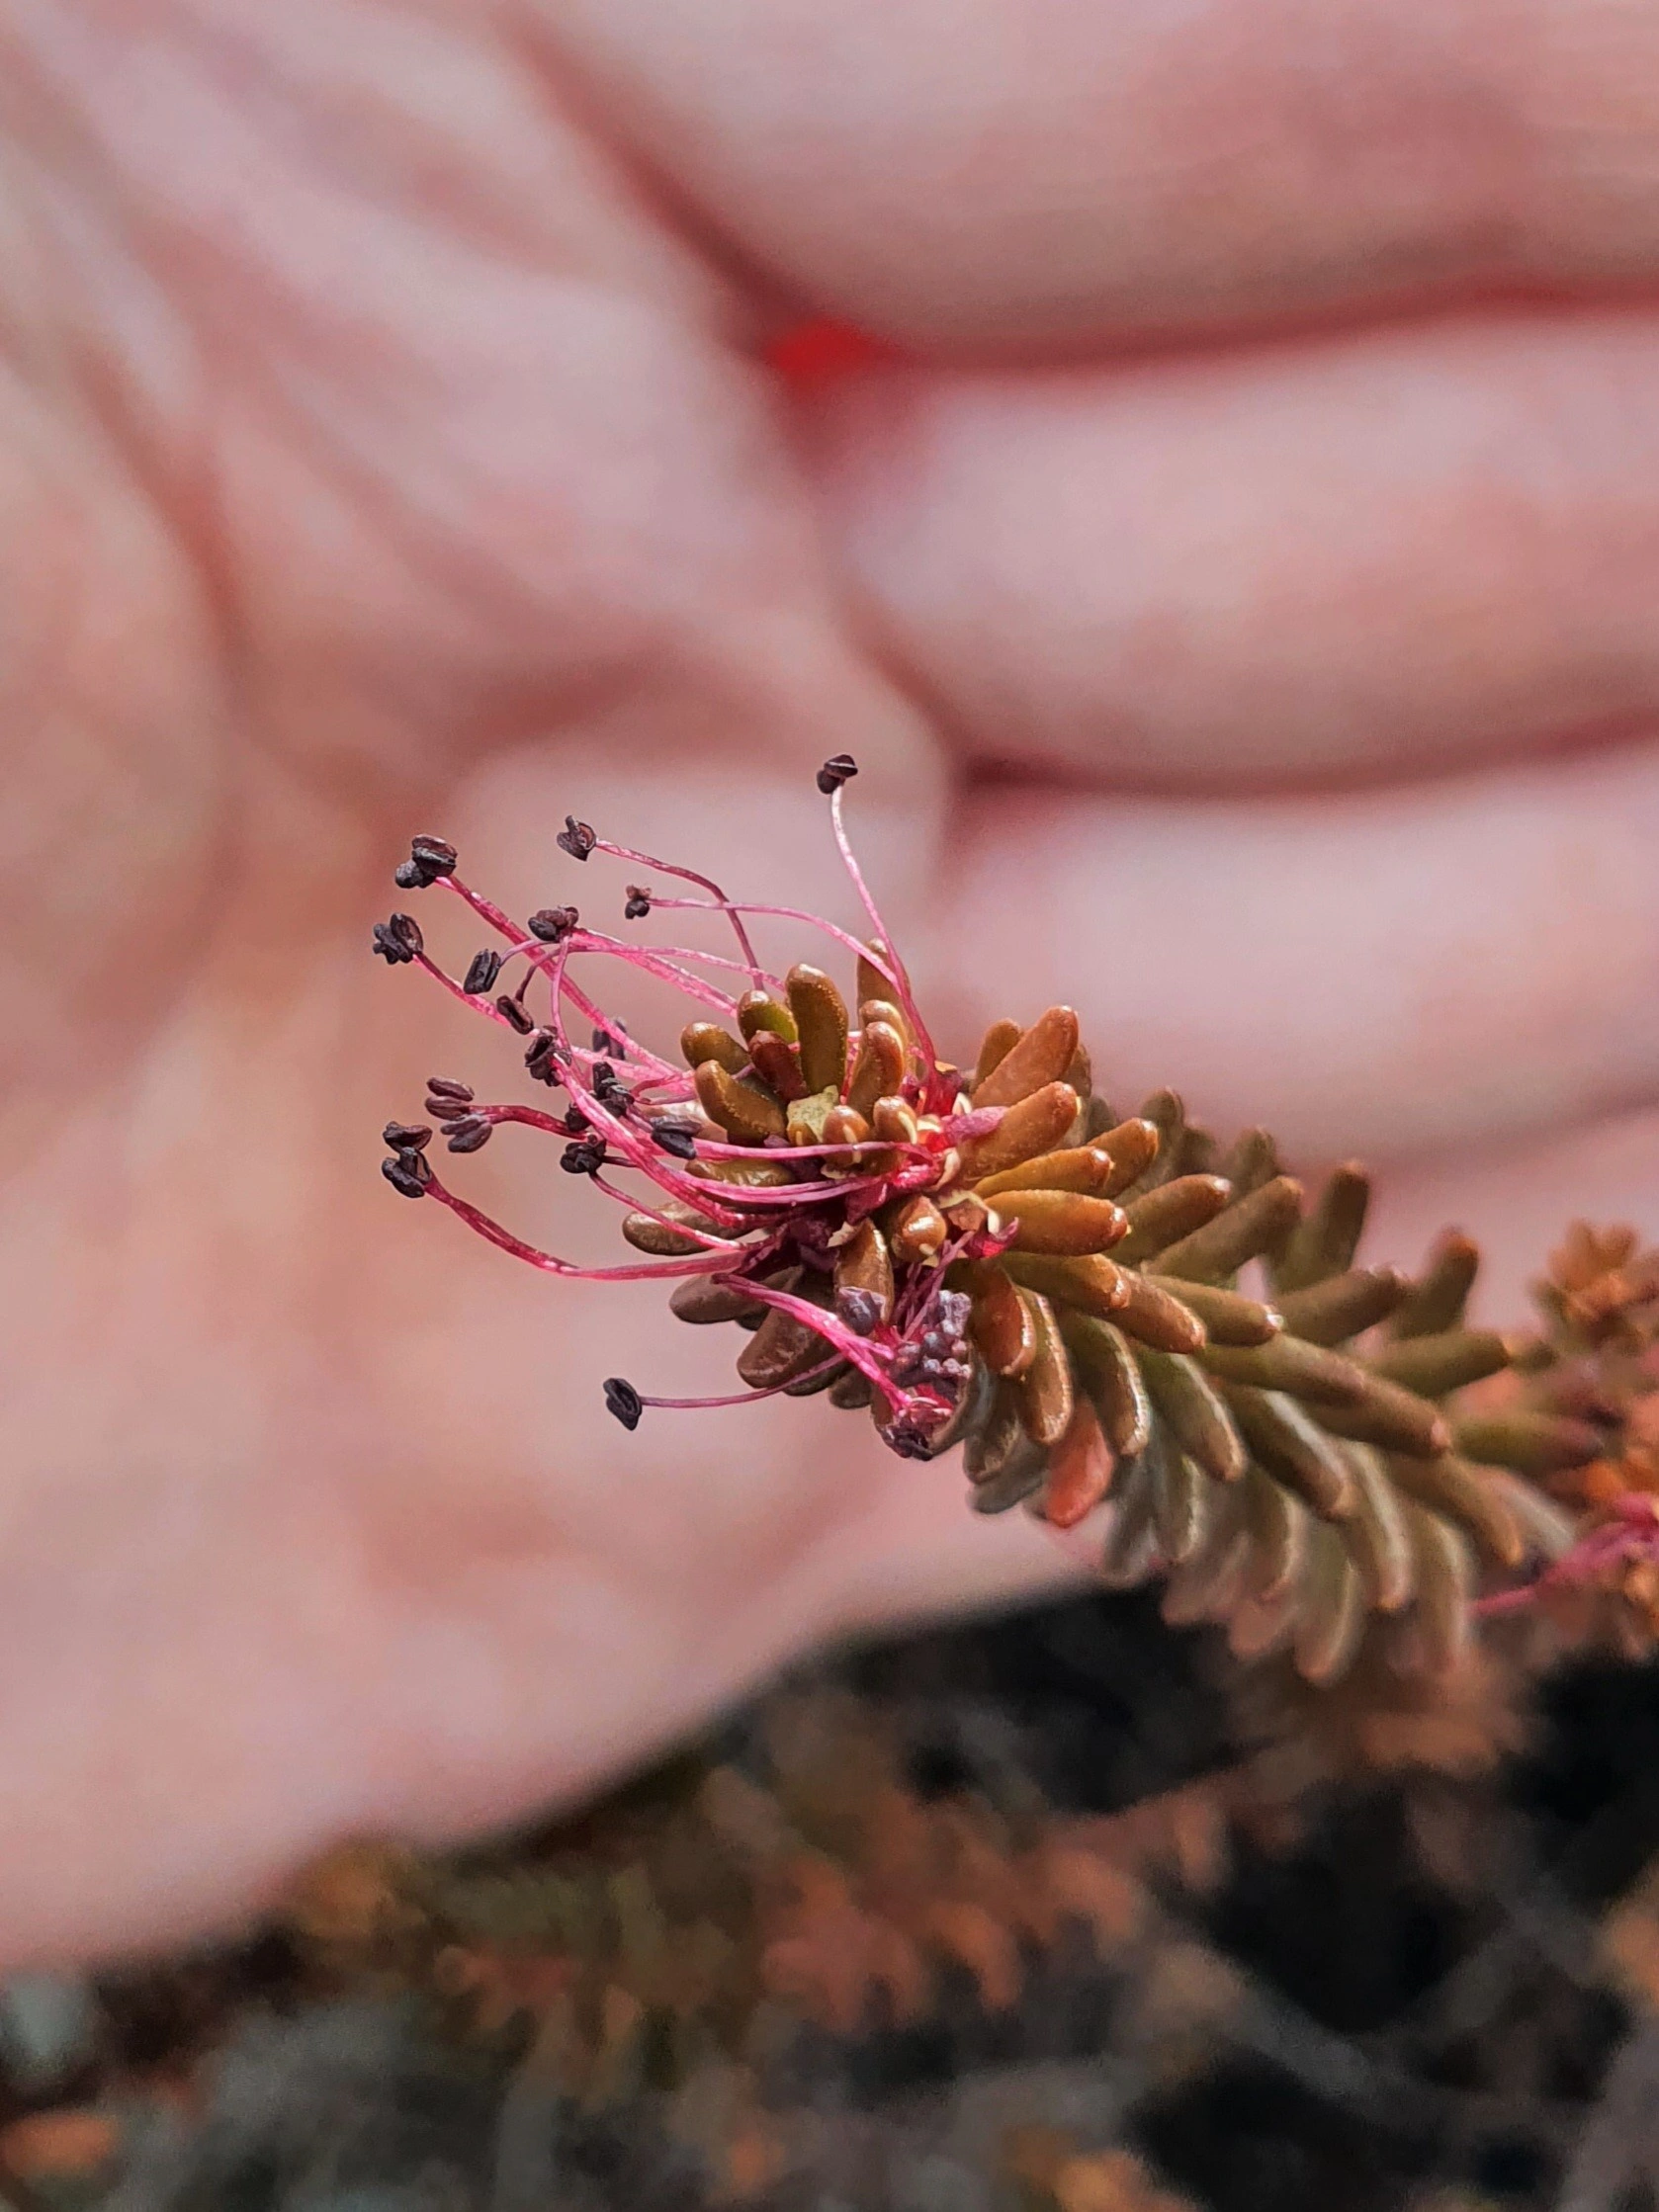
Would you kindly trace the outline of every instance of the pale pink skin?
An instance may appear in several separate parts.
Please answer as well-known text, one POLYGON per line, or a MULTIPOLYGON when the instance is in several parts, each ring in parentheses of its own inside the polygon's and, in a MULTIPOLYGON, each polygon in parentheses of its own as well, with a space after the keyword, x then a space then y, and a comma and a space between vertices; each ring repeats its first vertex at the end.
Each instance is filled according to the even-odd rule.
MULTIPOLYGON (((1406 1258, 1443 1218, 1489 1240, 1498 1318, 1569 1214, 1659 1218, 1659 29, 1625 0, 1242 0, 1209 10, 1137 0, 588 0, 369 8, 349 0, 0 0, 0 728, 6 732, 4 1528, 0 1557, 0 1964, 160 1941, 251 1910, 308 1850, 354 1829, 449 1836, 588 1788, 820 1637, 1028 1588, 1057 1571, 1040 1530, 964 1513, 955 1464, 903 1464, 820 1400, 651 1419, 630 1437, 603 1412, 600 1377, 681 1396, 729 1387, 729 1340, 672 1324, 657 1287, 549 1282, 380 1181, 376 1134, 435 1070, 513 1096, 519 1057, 409 970, 389 974, 366 947, 410 831, 441 830, 512 911, 600 894, 551 843, 566 810, 767 899, 856 922, 811 778, 824 755, 855 751, 860 848, 942 1042, 963 1052, 990 1017, 1076 1002, 1115 1099, 1174 1080, 1211 1122, 1274 1124, 1299 1159, 1363 1151, 1384 1171, 1377 1249, 1406 1258), (859 322, 912 359, 786 398, 755 347, 812 311, 859 322)), ((590 1202, 525 1129, 464 1165, 471 1194, 547 1239, 590 1202)))

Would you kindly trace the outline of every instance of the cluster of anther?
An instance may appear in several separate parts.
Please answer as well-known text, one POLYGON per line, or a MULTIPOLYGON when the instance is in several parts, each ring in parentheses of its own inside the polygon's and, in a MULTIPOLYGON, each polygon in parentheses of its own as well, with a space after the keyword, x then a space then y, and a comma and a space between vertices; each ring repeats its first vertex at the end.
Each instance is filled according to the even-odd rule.
POLYGON ((375 924, 373 935, 373 951, 391 967, 414 964, 420 957, 424 948, 423 936, 418 924, 411 915, 394 911, 387 921, 375 924))
POLYGON ((937 1299, 934 1323, 905 1347, 894 1363, 895 1378, 901 1381, 921 1381, 954 1398, 971 1374, 971 1350, 968 1337, 971 1302, 963 1292, 943 1291, 937 1299))
MULTIPOLYGON (((973 1302, 960 1291, 943 1290, 933 1303, 934 1322, 900 1348, 892 1364, 895 1380, 931 1390, 954 1408, 958 1405, 974 1369, 969 1333, 973 1302)), ((888 1441, 903 1457, 932 1457, 937 1429, 922 1424, 899 1422, 890 1427, 888 1441)))
POLYGON ((445 840, 420 834, 412 840, 410 857, 394 871, 394 880, 398 888, 406 890, 426 889, 436 882, 455 873, 459 856, 456 848, 445 840))
MULTIPOLYGON (((756 1333, 739 1368, 747 1397, 830 1388, 842 1404, 869 1404, 888 1443, 907 1456, 935 1448, 973 1374, 970 1295, 945 1283, 956 1264, 993 1261, 1023 1234, 973 1193, 973 1183, 1076 1118, 1077 1093, 1052 1081, 999 1146, 1004 1104, 970 1105, 966 1077, 939 1060, 845 839, 839 803, 857 764, 838 754, 818 771, 843 858, 875 933, 866 943, 796 909, 738 904, 707 877, 614 844, 571 815, 555 841, 575 862, 605 854, 693 886, 707 896, 669 896, 640 882, 627 883, 622 917, 631 923, 673 908, 718 912, 732 925, 739 958, 631 942, 584 923, 574 904, 540 907, 519 925, 460 879, 456 849, 438 837, 417 837, 395 878, 402 889, 444 888, 489 925, 496 938, 455 978, 436 963, 409 915, 377 924, 373 947, 393 966, 419 965, 462 1000, 522 1040, 529 1078, 569 1098, 565 1113, 478 1101, 470 1086, 435 1077, 426 1109, 453 1153, 476 1150, 506 1123, 565 1137, 560 1165, 631 1206, 623 1235, 656 1264, 588 1270, 530 1246, 441 1183, 425 1151, 434 1131, 390 1124, 385 1174, 403 1195, 434 1197, 491 1241, 549 1272, 573 1277, 683 1278, 674 1309, 686 1319, 746 1319, 756 1333), (678 1065, 632 1040, 589 993, 576 962, 615 959, 685 990, 700 1012, 682 1033, 678 1065), (759 912, 812 922, 858 960, 857 1024, 829 975, 805 963, 776 978, 760 965, 744 919, 759 912), (622 1190, 612 1175, 636 1176, 644 1187, 622 1190)), ((612 1378, 606 1404, 630 1427, 654 1401, 612 1378)), ((1038 1060, 1057 1042, 1039 1033, 1038 1060)))
POLYGON ((480 1149, 492 1134, 492 1125, 486 1116, 474 1112, 475 1094, 470 1086, 451 1078, 433 1077, 428 1079, 425 1112, 444 1129, 447 1148, 453 1153, 469 1153, 480 1149))
POLYGON ((404 1196, 422 1197, 432 1172, 424 1154, 434 1133, 430 1127, 400 1124, 394 1121, 387 1124, 383 1132, 383 1142, 389 1147, 390 1156, 382 1162, 383 1173, 388 1181, 404 1196))

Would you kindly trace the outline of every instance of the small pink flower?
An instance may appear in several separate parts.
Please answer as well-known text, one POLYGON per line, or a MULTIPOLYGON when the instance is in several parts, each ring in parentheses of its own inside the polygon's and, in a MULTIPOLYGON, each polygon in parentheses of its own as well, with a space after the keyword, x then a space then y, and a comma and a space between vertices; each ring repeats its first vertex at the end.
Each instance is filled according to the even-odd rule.
POLYGON ((714 1286, 734 1307, 763 1316, 778 1375, 740 1365, 752 1387, 735 1397, 683 1402, 644 1396, 621 1377, 605 1382, 607 1406, 630 1429, 648 1406, 738 1404, 836 1374, 874 1404, 883 1437, 902 1456, 927 1455, 950 1425, 971 1371, 968 1295, 945 1286, 951 1263, 998 1256, 1014 1233, 973 1196, 970 1152, 1003 1122, 1002 1108, 962 1109, 966 1077, 940 1060, 847 841, 840 807, 856 763, 839 754, 818 772, 842 857, 875 934, 868 943, 798 909, 734 900, 707 876, 616 844, 570 816, 556 841, 578 864, 602 855, 704 895, 664 895, 658 886, 630 881, 622 896, 625 921, 690 909, 725 914, 736 939, 735 957, 644 943, 585 923, 575 904, 541 908, 520 925, 462 878, 454 846, 422 835, 395 874, 400 889, 440 889, 474 912, 493 938, 457 978, 434 960, 413 917, 397 913, 376 927, 373 948, 393 966, 418 966, 482 1017, 522 1039, 527 1075, 566 1099, 562 1111, 507 1101, 480 1103, 469 1085, 444 1077, 429 1082, 425 1125, 388 1124, 385 1177, 403 1196, 436 1200, 476 1233, 527 1264, 569 1280, 661 1280, 714 1286), (509 1125, 560 1140, 560 1164, 629 1209, 624 1234, 653 1258, 611 1267, 584 1267, 528 1243, 450 1187, 434 1169, 430 1147, 439 1131, 451 1153, 473 1152, 509 1125), (674 985, 699 1017, 684 1030, 678 1064, 632 1038, 606 1010, 591 968, 613 961, 674 985), (747 925, 757 915, 809 922, 859 963, 858 1027, 827 975, 800 965, 780 978, 762 966, 747 925))

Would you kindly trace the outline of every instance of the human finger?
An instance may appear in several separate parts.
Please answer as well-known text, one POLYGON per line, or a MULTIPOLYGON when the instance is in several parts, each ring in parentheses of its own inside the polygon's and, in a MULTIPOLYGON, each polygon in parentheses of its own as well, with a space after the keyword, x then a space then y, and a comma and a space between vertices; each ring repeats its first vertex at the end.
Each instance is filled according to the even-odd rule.
POLYGON ((1609 1115, 1587 1127, 1562 1128, 1515 1141, 1486 1144, 1472 1151, 1399 1162, 1381 1178, 1367 1233, 1368 1246, 1377 1256, 1413 1265, 1438 1234, 1453 1224, 1473 1235, 1483 1250, 1473 1309, 1495 1325, 1514 1325, 1528 1314, 1528 1287, 1544 1273, 1547 1258, 1574 1218, 1600 1223, 1631 1222, 1651 1243, 1659 1230, 1659 1106, 1609 1115))
POLYGON ((1615 0, 1488 0, 1453 10, 1417 0, 1244 0, 1225 8, 1147 7, 1142 0, 919 0, 897 10, 885 0, 719 0, 691 11, 653 0, 541 0, 531 17, 629 148, 774 281, 882 334, 923 347, 1043 345, 1168 328, 1298 317, 1347 305, 1507 286, 1594 287, 1649 281, 1659 260, 1659 33, 1651 10, 1615 0))
POLYGON ((1125 1111, 1162 1083, 1183 1090, 1205 1122, 1222 1129, 1263 1122, 1302 1163, 1356 1152, 1387 1165, 1563 1127, 1659 1101, 1659 740, 1610 751, 1361 793, 1181 801, 988 782, 965 795, 949 845, 955 859, 928 942, 935 990, 950 999, 961 1033, 1000 1013, 1026 1014, 1059 984, 1083 1012, 1100 1086, 1125 1111))
POLYGON ((1637 727, 1659 716, 1659 319, 1644 314, 1459 318, 1132 367, 1004 374, 876 372, 842 380, 805 401, 818 478, 845 575, 886 654, 969 757, 1133 781, 1208 785, 1451 764, 1584 733, 1637 727))

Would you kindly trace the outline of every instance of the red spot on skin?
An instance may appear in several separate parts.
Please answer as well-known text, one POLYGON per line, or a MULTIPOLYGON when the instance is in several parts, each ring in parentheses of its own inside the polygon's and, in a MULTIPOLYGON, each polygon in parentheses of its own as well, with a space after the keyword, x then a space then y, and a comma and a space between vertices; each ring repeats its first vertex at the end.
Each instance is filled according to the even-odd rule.
POLYGON ((893 348, 849 325, 828 318, 817 318, 795 324, 770 341, 763 351, 763 360, 787 383, 798 387, 811 387, 898 358, 893 348))

